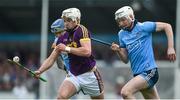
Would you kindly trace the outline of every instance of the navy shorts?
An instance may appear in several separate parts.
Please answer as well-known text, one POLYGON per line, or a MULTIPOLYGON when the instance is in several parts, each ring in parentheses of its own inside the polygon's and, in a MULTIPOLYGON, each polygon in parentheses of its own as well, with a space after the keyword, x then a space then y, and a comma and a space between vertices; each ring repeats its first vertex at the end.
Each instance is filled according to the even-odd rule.
POLYGON ((158 70, 159 69, 155 68, 147 71, 145 71, 139 74, 133 75, 135 76, 139 75, 143 77, 147 82, 148 84, 148 88, 152 88, 157 82, 159 78, 158 70))

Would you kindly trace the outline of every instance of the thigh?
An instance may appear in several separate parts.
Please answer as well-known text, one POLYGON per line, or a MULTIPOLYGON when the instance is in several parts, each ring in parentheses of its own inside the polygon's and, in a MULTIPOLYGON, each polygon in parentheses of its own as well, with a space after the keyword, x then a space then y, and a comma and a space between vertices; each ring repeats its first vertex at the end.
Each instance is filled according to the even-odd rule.
POLYGON ((147 82, 148 84, 147 88, 152 88, 157 82, 159 78, 158 70, 159 69, 155 68, 144 72, 140 74, 147 82))
POLYGON ((144 89, 148 86, 146 80, 142 77, 139 75, 133 78, 125 84, 123 88, 122 89, 123 92, 124 90, 129 92, 133 94, 140 90, 144 89))
POLYGON ((141 90, 141 92, 145 99, 160 99, 157 91, 156 86, 151 87, 153 88, 149 88, 141 90))
POLYGON ((73 96, 77 91, 77 90, 74 84, 70 81, 65 79, 59 88, 58 93, 58 95, 63 96, 67 98, 69 98, 73 96))
POLYGON ((100 73, 99 74, 98 70, 93 71, 95 72, 88 72, 79 76, 78 75, 78 79, 80 83, 81 89, 84 94, 88 94, 89 95, 93 98, 101 98, 103 97, 104 87, 100 73))

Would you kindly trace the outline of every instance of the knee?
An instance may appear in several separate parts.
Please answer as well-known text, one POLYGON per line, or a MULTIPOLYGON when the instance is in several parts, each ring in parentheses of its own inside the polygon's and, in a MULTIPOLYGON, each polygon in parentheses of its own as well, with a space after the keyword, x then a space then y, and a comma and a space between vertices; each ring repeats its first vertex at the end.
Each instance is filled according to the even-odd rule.
POLYGON ((59 92, 61 93, 58 93, 57 99, 59 100, 64 99, 68 99, 68 94, 64 92, 59 92))
POLYGON ((122 89, 121 92, 121 96, 125 99, 129 98, 133 95, 131 91, 131 90, 126 89, 122 89))

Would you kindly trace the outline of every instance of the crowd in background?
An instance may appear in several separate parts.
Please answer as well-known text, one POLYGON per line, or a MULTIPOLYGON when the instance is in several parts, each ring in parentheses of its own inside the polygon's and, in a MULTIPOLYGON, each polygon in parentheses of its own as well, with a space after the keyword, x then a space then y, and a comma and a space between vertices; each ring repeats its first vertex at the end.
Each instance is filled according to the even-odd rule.
POLYGON ((38 93, 39 81, 31 76, 28 72, 20 68, 20 67, 13 64, 8 63, 7 60, 8 59, 12 59, 15 55, 20 57, 20 63, 30 69, 35 70, 38 68, 39 64, 39 54, 35 52, 30 52, 30 50, 22 49, 23 48, 19 49, 19 51, 14 53, 13 51, 9 52, 5 51, 0 51, 0 91, 11 91, 17 95, 22 94, 17 92, 20 90, 23 90, 25 94, 25 92, 35 92, 36 94, 37 99, 39 95, 38 93))

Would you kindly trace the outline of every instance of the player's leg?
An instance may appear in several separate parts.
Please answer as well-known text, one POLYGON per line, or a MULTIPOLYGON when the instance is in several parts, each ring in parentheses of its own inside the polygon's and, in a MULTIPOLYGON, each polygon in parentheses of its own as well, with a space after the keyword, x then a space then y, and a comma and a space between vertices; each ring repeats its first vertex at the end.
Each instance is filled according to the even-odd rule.
POLYGON ((121 94, 124 99, 135 99, 135 98, 134 94, 138 91, 147 87, 147 82, 139 75, 135 77, 130 80, 130 81, 125 84, 121 91, 121 94))
POLYGON ((147 89, 141 90, 141 92, 144 97, 144 98, 149 99, 160 99, 160 98, 157 91, 156 86, 151 87, 153 88, 149 88, 147 89))
POLYGON ((98 69, 95 69, 94 72, 92 72, 95 77, 95 79, 94 80, 97 82, 94 82, 94 84, 92 84, 94 87, 92 90, 88 90, 93 93, 94 95, 91 95, 91 99, 104 99, 104 84, 103 84, 102 78, 99 72, 98 69), (96 94, 97 92, 96 91, 98 91, 100 93, 96 94), (95 96, 96 95, 96 96, 95 96))
POLYGON ((78 76, 77 79, 78 77, 78 82, 80 83, 81 89, 84 94, 90 95, 91 99, 104 99, 104 87, 101 76, 99 72, 96 68, 95 66, 91 71, 85 73, 78 76))
POLYGON ((96 92, 97 91, 99 91, 99 94, 97 96, 91 95, 91 99, 104 99, 104 86, 101 75, 100 74, 98 70, 96 69, 94 72, 94 74, 96 78, 95 77, 96 82, 94 82, 95 84, 94 85, 92 84, 94 87, 92 90, 88 90, 90 91, 94 94, 97 95, 94 93, 98 93, 96 92), (96 90, 95 92, 94 90, 95 90, 96 90))
POLYGON ((153 69, 149 71, 148 71, 145 73, 140 75, 147 81, 147 85, 148 85, 146 89, 142 89, 141 92, 145 99, 160 99, 155 85, 158 80, 159 76, 157 68, 153 69))
POLYGON ((154 87, 154 90, 153 87, 157 81, 159 76, 158 73, 157 68, 154 68, 154 69, 147 71, 144 72, 138 75, 129 81, 123 88, 121 92, 123 97, 123 98, 128 99, 134 98, 133 94, 140 90, 140 91, 143 90, 144 90, 143 93, 145 95, 142 95, 146 97, 144 97, 146 100, 147 95, 152 95, 151 97, 149 96, 148 98, 154 98, 158 99, 160 97, 157 94, 157 92, 154 87), (152 90, 150 89, 151 87, 152 89, 152 90))
POLYGON ((58 90, 58 97, 56 98, 61 99, 67 99, 71 97, 75 94, 78 93, 76 92, 80 90, 80 86, 75 77, 76 76, 74 76, 71 74, 67 77, 66 78, 61 85, 58 90))
POLYGON ((67 80, 64 80, 60 87, 59 86, 58 93, 58 98, 57 96, 58 100, 63 99, 67 99, 71 97, 76 93, 76 89, 74 85, 74 84, 67 80))

